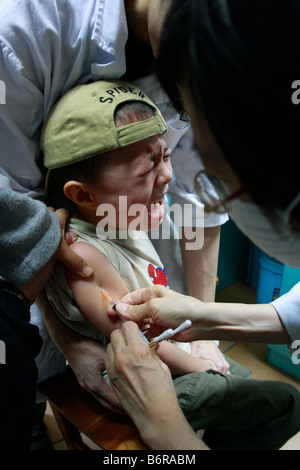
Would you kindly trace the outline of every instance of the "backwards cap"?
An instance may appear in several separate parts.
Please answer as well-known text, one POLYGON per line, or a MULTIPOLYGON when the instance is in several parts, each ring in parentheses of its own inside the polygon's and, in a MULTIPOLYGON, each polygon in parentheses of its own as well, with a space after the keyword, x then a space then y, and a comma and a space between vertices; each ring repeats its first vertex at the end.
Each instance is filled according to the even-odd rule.
POLYGON ((44 124, 41 137, 41 148, 44 154, 44 164, 46 168, 52 169, 71 164, 102 153, 132 144, 155 135, 165 133, 168 128, 160 112, 150 99, 137 87, 126 82, 120 81, 99 81, 84 85, 79 85, 65 94, 52 109, 44 124), (134 101, 148 104, 154 110, 154 117, 119 127, 115 126, 114 120, 115 110, 119 104, 134 101))

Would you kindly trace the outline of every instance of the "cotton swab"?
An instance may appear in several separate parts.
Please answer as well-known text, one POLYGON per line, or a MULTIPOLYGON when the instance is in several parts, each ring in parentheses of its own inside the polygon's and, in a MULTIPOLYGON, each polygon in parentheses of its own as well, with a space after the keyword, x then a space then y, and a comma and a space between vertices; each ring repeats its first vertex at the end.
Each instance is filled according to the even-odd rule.
POLYGON ((152 339, 150 343, 149 342, 149 347, 152 348, 157 344, 162 341, 170 338, 181 331, 190 327, 192 323, 190 320, 186 320, 174 330, 173 329, 169 329, 164 332, 160 335, 152 339))
POLYGON ((157 343, 169 338, 172 336, 173 336, 173 329, 167 329, 160 335, 152 339, 151 343, 153 342, 157 343))
POLYGON ((173 331, 173 335, 171 336, 173 336, 178 333, 190 327, 192 323, 191 320, 186 320, 173 331))

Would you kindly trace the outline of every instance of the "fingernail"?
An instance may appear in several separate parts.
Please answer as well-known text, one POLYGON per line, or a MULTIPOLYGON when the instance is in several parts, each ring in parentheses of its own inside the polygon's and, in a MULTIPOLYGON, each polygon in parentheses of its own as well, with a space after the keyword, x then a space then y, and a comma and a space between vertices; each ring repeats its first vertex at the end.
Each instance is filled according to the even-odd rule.
POLYGON ((91 267, 86 265, 87 266, 84 266, 81 272, 81 274, 85 277, 90 277, 93 272, 92 268, 91 267))
POLYGON ((71 231, 67 231, 65 234, 65 238, 68 243, 70 244, 75 242, 76 240, 77 242, 78 236, 75 232, 71 231))
POLYGON ((71 230, 70 230, 66 233, 69 233, 72 237, 75 241, 78 237, 77 233, 71 230))

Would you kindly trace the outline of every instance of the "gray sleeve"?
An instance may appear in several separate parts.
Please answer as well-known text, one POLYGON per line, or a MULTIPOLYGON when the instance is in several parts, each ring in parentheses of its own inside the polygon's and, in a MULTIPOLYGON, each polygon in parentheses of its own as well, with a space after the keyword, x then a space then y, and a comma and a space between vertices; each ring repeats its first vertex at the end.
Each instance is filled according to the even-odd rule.
POLYGON ((31 280, 34 275, 48 262, 56 250, 59 244, 61 236, 60 226, 58 220, 54 214, 49 211, 45 205, 41 202, 19 194, 12 190, 7 177, 0 175, 0 275, 10 282, 18 286, 22 286, 31 280))

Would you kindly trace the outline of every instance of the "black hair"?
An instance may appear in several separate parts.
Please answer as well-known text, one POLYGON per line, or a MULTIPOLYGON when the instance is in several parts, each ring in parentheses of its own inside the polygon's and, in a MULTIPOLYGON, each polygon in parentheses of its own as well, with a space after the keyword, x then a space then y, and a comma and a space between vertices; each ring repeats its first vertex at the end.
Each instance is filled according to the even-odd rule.
POLYGON ((196 110, 204 114, 225 157, 239 176, 246 188, 257 203, 268 209, 284 209, 299 191, 300 160, 299 156, 300 106, 292 104, 292 82, 300 78, 300 1, 291 0, 173 0, 163 28, 157 62, 157 73, 162 84, 177 108, 182 107, 179 85, 188 86, 196 110))
MULTIPOLYGON (((78 162, 54 169, 49 172, 46 188, 46 203, 56 209, 61 208, 65 208, 72 212, 75 208, 75 204, 71 200, 65 196, 63 189, 65 184, 69 181, 74 180, 90 184, 101 183, 101 171, 107 162, 108 154, 102 153, 78 162)), ((146 103, 138 101, 128 101, 117 106, 114 117, 115 126, 120 127, 138 121, 146 120, 154 115, 154 110, 146 103)))

